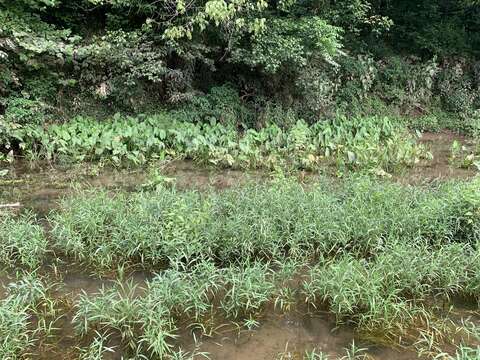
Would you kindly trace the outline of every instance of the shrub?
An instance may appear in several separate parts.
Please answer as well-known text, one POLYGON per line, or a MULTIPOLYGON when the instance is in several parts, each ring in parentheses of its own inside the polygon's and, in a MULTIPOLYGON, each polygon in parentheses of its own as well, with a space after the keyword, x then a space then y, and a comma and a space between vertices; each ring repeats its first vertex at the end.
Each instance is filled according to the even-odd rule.
POLYGON ((210 123, 214 121, 225 125, 251 127, 252 126, 254 117, 252 112, 242 101, 237 91, 234 87, 227 85, 212 87, 206 95, 201 95, 193 96, 191 100, 180 109, 173 112, 174 116, 178 116, 183 121, 199 123, 210 123))

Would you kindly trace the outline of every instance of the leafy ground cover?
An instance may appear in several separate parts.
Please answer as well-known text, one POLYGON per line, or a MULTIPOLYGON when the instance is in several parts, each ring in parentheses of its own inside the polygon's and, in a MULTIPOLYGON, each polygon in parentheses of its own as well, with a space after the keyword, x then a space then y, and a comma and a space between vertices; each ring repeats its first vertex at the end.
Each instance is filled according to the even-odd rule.
POLYGON ((193 123, 178 121, 166 114, 141 119, 116 117, 110 121, 100 122, 86 118, 78 118, 67 123, 45 127, 22 129, 18 134, 20 145, 30 157, 74 161, 109 161, 115 164, 141 164, 153 159, 178 158, 192 159, 199 163, 236 168, 262 168, 291 167, 297 169, 315 169, 326 164, 334 164, 339 170, 362 169, 392 172, 400 168, 412 166, 420 160, 429 157, 428 151, 416 142, 415 137, 408 132, 406 126, 388 117, 340 117, 310 125, 299 119, 293 126, 285 129, 273 124, 254 130, 239 131, 232 125, 217 123, 193 123))

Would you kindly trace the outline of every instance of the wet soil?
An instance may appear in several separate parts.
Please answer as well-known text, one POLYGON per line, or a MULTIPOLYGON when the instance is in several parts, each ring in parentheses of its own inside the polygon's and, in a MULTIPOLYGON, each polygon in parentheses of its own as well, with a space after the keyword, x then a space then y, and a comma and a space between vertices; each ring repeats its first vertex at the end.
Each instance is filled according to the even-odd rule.
POLYGON ((465 169, 451 164, 451 147, 453 142, 456 141, 467 147, 471 147, 475 141, 446 130, 438 133, 423 133, 421 138, 419 139, 419 143, 424 144, 433 155, 433 159, 426 161, 422 161, 414 167, 403 172, 398 175, 394 176, 394 180, 407 184, 419 184, 452 179, 468 179, 474 177, 477 172, 474 168, 465 169))
POLYGON ((346 349, 350 348, 353 342, 360 348, 365 349, 364 353, 369 355, 371 359, 381 359, 404 360, 417 358, 416 354, 406 351, 372 345, 365 342, 358 338, 352 329, 348 327, 337 327, 332 317, 327 314, 315 316, 296 313, 290 313, 283 316, 270 315, 264 319, 258 329, 251 331, 244 331, 239 334, 219 334, 202 342, 197 350, 209 353, 210 359, 215 360, 225 359, 240 360, 304 359, 306 352, 321 352, 333 359, 340 358, 346 354, 346 349))

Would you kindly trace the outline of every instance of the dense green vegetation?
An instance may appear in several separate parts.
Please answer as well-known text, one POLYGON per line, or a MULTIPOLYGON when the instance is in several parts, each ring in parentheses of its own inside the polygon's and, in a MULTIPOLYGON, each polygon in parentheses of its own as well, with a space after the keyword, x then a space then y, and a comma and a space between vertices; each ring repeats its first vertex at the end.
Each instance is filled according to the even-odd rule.
POLYGON ((199 256, 226 263, 241 259, 246 261, 265 258, 276 260, 308 254, 314 258, 319 254, 335 254, 344 250, 365 257, 382 249, 390 242, 419 243, 439 245, 458 242, 475 244, 478 234, 478 209, 480 202, 477 182, 448 184, 431 191, 417 190, 389 184, 378 185, 371 180, 365 179, 358 181, 348 181, 343 190, 332 191, 332 185, 317 186, 306 192, 299 184, 281 181, 270 186, 256 186, 205 195, 194 192, 180 192, 164 189, 153 195, 149 193, 125 197, 121 195, 112 198, 105 194, 88 194, 65 201, 60 212, 52 217, 52 235, 62 250, 72 255, 103 267, 132 261, 150 266, 180 259, 188 262, 199 256))
POLYGON ((258 130, 250 129, 240 134, 234 126, 217 123, 195 123, 182 121, 165 114, 144 118, 115 118, 110 121, 99 122, 86 118, 77 118, 65 124, 51 126, 46 129, 40 127, 17 131, 17 138, 22 140, 21 146, 30 157, 74 161, 103 161, 119 165, 142 164, 151 159, 187 158, 203 164, 213 164, 224 167, 273 169, 283 165, 298 169, 314 169, 329 163, 335 163, 339 169, 362 169, 382 171, 390 171, 417 163, 420 159, 429 157, 427 150, 416 142, 405 126, 387 117, 350 118, 338 117, 331 120, 308 125, 305 121, 299 120, 286 128, 282 128, 273 123, 258 130))
MULTIPOLYGON (((95 294, 83 294, 75 300, 73 321, 77 336, 91 344, 82 350, 83 359, 100 359, 109 350, 110 338, 121 339, 119 346, 124 353, 153 359, 176 358, 180 355, 176 339, 182 328, 191 327, 198 336, 211 334, 218 325, 232 322, 251 330, 261 325, 263 316, 273 308, 277 313, 287 313, 307 306, 309 314, 327 308, 340 324, 353 324, 364 338, 385 343, 409 346, 420 354, 435 357, 451 344, 459 346, 457 358, 475 359, 476 338, 478 331, 473 324, 459 324, 445 317, 445 304, 454 297, 476 302, 480 299, 478 242, 480 238, 480 196, 478 179, 466 182, 451 182, 425 188, 405 186, 355 176, 337 184, 326 180, 304 188, 293 180, 279 179, 264 185, 253 184, 220 192, 177 191, 173 188, 158 187, 156 192, 111 195, 105 192, 85 192, 64 200, 60 208, 49 215, 47 231, 41 231, 33 218, 5 219, 2 226, 10 230, 1 232, 2 242, 13 244, 6 250, 11 257, 1 261, 6 265, 33 266, 47 262, 47 253, 55 253, 59 258, 75 260, 100 274, 113 270, 121 274, 128 268, 140 268, 157 274, 147 280, 144 290, 121 281, 95 294)), ((3 346, 20 355, 31 338, 18 331, 3 346)), ((9 322, 25 321, 36 308, 21 301, 23 312, 5 315, 9 322)), ((17 304, 13 297, 7 297, 2 306, 10 312, 10 303, 17 304)))
MULTIPOLYGON (((62 200, 48 215, 38 217, 22 203, 0 205, 0 359, 59 358, 97 360, 121 357, 127 359, 201 359, 203 340, 224 332, 256 331, 270 316, 332 317, 337 326, 353 332, 351 346, 342 350, 341 360, 368 358, 355 340, 407 350, 424 359, 473 360, 480 359, 480 324, 477 310, 480 298, 480 180, 476 179, 409 186, 379 180, 374 177, 398 179, 404 169, 432 165, 431 177, 470 177, 480 166, 480 4, 479 0, 319 0, 315 1, 217 0, 0 0, 0 163, 15 163, 18 158, 46 164, 95 163, 90 178, 106 165, 126 167, 148 164, 153 172, 138 192, 80 191, 62 200), (197 166, 256 171, 269 180, 219 191, 179 190, 157 165, 173 160, 188 160, 197 166), (334 174, 344 179, 309 178, 312 173, 334 174), (294 172, 300 183, 285 176, 294 172)), ((278 359, 333 359, 321 349, 302 348, 302 354, 290 353, 287 345, 278 359)), ((6 189, 17 181, 15 165, 0 171, 6 189)))
MULTIPOLYGON (((75 2, 60 0, 21 0, 0 2, 0 138, 5 153, 20 153, 40 143, 27 142, 21 149, 17 131, 21 128, 37 141, 39 135, 31 125, 40 125, 52 137, 51 124, 68 121, 78 115, 95 119, 99 123, 117 113, 128 115, 169 113, 167 117, 201 124, 215 122, 242 129, 260 129, 273 123, 278 126, 295 125, 288 119, 303 119, 309 125, 333 117, 338 113, 349 115, 399 115, 406 116, 418 128, 430 125, 438 129, 437 117, 450 119, 441 125, 472 134, 480 129, 479 100, 479 2, 472 0, 414 1, 410 0, 394 1, 361 0, 349 1, 285 1, 243 0, 230 2, 222 0, 195 1, 187 3, 182 0, 163 1, 137 0, 83 0, 75 2)), ((60 147, 42 138, 45 153, 60 147)), ((112 133, 112 140, 121 135, 112 133)))
POLYGON ((6 297, 0 299, 0 356, 4 359, 16 359, 23 355, 27 355, 29 349, 37 343, 41 337, 45 337, 48 330, 48 324, 41 319, 47 319, 49 315, 53 312, 53 303, 47 294, 49 290, 34 273, 24 275, 16 282, 9 284, 6 297), (32 320, 33 316, 37 316, 37 322, 35 327, 32 320))

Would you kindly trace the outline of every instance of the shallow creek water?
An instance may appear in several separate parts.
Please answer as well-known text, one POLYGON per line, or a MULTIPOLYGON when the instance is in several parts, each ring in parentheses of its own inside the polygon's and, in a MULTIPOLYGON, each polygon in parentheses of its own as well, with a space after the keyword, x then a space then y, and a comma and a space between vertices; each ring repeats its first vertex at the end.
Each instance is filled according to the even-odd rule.
MULTIPOLYGON (((0 201, 11 203, 20 203, 20 208, 30 208, 40 215, 44 215, 50 210, 54 208, 61 197, 67 196, 80 188, 103 188, 111 190, 138 191, 148 178, 148 171, 144 167, 130 170, 105 167, 105 169, 94 164, 83 164, 71 166, 54 166, 47 163, 30 163, 18 161, 13 165, 0 170, 8 170, 8 175, 0 179, 0 201)), ((449 160, 451 145, 454 139, 468 146, 469 140, 449 132, 423 134, 419 141, 428 147, 433 156, 432 160, 421 162, 412 168, 404 170, 392 177, 392 181, 409 184, 420 184, 451 179, 466 179, 474 177, 477 172, 473 169, 463 169, 451 165, 449 160)), ((259 182, 268 180, 272 175, 266 171, 247 171, 215 168, 197 165, 190 161, 174 161, 157 166, 161 173, 174 179, 175 186, 179 189, 195 188, 200 190, 210 188, 220 190, 251 181, 259 182)), ((295 175, 303 182, 315 182, 316 178, 330 174, 335 171, 327 168, 317 172, 299 172, 295 175)))
MULTIPOLYGON (((327 313, 314 316, 294 312, 283 316, 271 314, 262 319, 260 327, 253 331, 243 331, 221 328, 212 336, 201 340, 200 351, 209 353, 209 359, 255 360, 272 359, 302 359, 305 351, 317 349, 336 358, 345 355, 345 348, 349 348, 353 340, 359 347, 367 348, 371 359, 393 359, 402 360, 419 358, 415 352, 375 345, 361 340, 349 326, 337 327, 333 318, 327 313)), ((93 165, 86 165, 65 167, 17 162, 14 166, 7 167, 9 173, 0 180, 0 203, 19 203, 11 211, 31 210, 41 218, 57 207, 58 200, 73 193, 79 189, 92 188, 102 188, 112 191, 138 191, 148 178, 146 169, 124 170, 103 168, 93 165)), ((233 170, 222 170, 197 166, 187 161, 177 161, 162 166, 162 174, 174 178, 178 189, 194 188, 202 190, 212 187, 219 190, 250 181, 268 181, 269 173, 259 171, 249 172, 233 170)), ((419 164, 416 168, 408 170, 401 176, 394 177, 393 182, 420 183, 451 178, 468 178, 475 175, 474 171, 451 168, 448 163, 448 148, 452 140, 451 134, 426 135, 422 141, 430 145, 435 159, 430 164, 419 164)), ((56 269, 48 268, 41 271, 61 284, 58 296, 71 304, 82 291, 92 295, 103 287, 112 286, 114 277, 106 275, 103 279, 89 274, 88 269, 69 264, 67 260, 56 269)), ((61 327, 55 344, 33 354, 31 358, 44 359, 78 359, 77 346, 82 345, 74 335, 74 330, 71 324, 72 310, 68 310, 57 324, 61 327)), ((141 287, 153 274, 137 272, 129 274, 128 279, 141 287)), ((193 349, 192 331, 184 330, 178 343, 186 349, 193 349)), ((299 179, 303 181, 314 181, 318 174, 298 173, 299 179)), ((6 274, 0 274, 0 285, 6 285, 12 278, 6 274)), ((113 359, 121 359, 123 354, 116 352, 107 357, 113 359)), ((0 286, 0 298, 4 297, 4 291, 0 286)))

